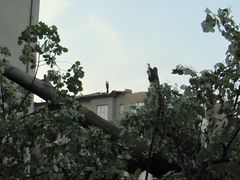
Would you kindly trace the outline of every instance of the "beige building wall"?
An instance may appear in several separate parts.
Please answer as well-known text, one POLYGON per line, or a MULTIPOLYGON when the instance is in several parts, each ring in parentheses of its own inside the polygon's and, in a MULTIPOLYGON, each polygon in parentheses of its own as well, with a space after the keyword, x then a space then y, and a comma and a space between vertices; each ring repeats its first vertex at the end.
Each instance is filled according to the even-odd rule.
MULTIPOLYGON (((108 116, 107 120, 115 120, 121 118, 124 114, 124 112, 131 112, 132 108, 131 107, 137 103, 138 104, 143 104, 144 100, 146 97, 146 92, 138 92, 134 93, 133 94, 131 90, 127 90, 123 91, 114 91, 108 94, 104 93, 95 93, 87 95, 77 97, 76 99, 80 101, 83 106, 88 109, 97 114, 97 106, 101 106, 106 105, 108 106, 108 116), (122 104, 124 108, 122 112, 121 113, 120 107, 122 104)), ((37 111, 41 108, 47 104, 44 102, 42 103, 35 103, 35 111, 37 111)), ((146 172, 145 171, 140 175, 139 180, 144 180, 146 172)), ((152 180, 154 179, 150 173, 148 176, 148 180, 152 180)))
POLYGON ((83 96, 78 98, 82 105, 88 109, 96 113, 97 115, 97 106, 102 106, 107 105, 108 107, 108 116, 107 120, 113 120, 121 118, 124 114, 124 112, 131 112, 132 106, 136 104, 137 103, 143 103, 144 99, 146 96, 146 92, 142 92, 132 93, 132 92, 128 90, 126 91, 120 91, 116 93, 113 93, 115 92, 109 94, 103 93, 96 94, 83 96), (119 108, 121 107, 122 109, 119 108))
MULTIPOLYGON (((31 69, 29 64, 25 64, 25 66, 20 60, 19 62, 19 57, 21 54, 22 47, 17 44, 18 38, 23 30, 25 30, 27 26, 38 23, 39 17, 39 6, 40 0, 0 0, 0 19, 1 17, 0 24, 0 46, 9 48, 11 55, 10 59, 8 59, 12 65, 13 65, 19 68, 25 72, 29 74, 34 75, 35 69, 31 69)), ((33 111, 33 103, 32 105, 29 109, 29 111, 33 111)))
POLYGON ((117 98, 116 99, 116 105, 117 109, 115 110, 117 110, 115 115, 117 116, 121 115, 120 109, 120 105, 123 105, 124 111, 125 112, 130 112, 132 110, 132 106, 136 104, 136 103, 140 103, 145 101, 144 100, 146 96, 146 92, 135 92, 137 93, 132 93, 121 95, 117 98))
MULTIPOLYGON (((132 106, 141 104, 142 105, 146 96, 146 92, 138 92, 134 93, 133 94, 131 90, 126 90, 122 92, 114 94, 115 93, 105 94, 106 93, 101 94, 101 93, 97 95, 97 94, 88 96, 88 95, 79 99, 80 100, 82 105, 88 109, 96 113, 97 113, 97 106, 102 105, 107 105, 108 107, 108 120, 114 120, 119 119, 124 116, 124 113, 128 112, 132 112, 132 106)), ((140 174, 139 180, 145 180, 146 172, 145 170, 141 175, 140 174)), ((154 179, 152 175, 150 173, 148 176, 148 180, 152 180, 154 179)))
MULTIPOLYGON (((93 99, 89 102, 87 102, 89 106, 87 108, 87 106, 85 107, 92 111, 96 113, 97 113, 97 106, 107 105, 108 107, 108 120, 112 120, 114 116, 113 112, 114 108, 113 110, 114 106, 113 107, 114 99, 113 97, 112 97, 102 97, 104 98, 99 98, 93 99)), ((83 106, 85 106, 85 103, 83 103, 83 106)))
POLYGON ((30 70, 30 69, 27 65, 23 65, 18 59, 20 54, 21 54, 21 47, 17 45, 17 40, 20 34, 26 27, 30 25, 38 22, 39 12, 39 0, 0 0, 0 18, 1 16, 0 25, 0 46, 8 47, 10 50, 12 57, 11 55, 10 63, 20 68, 26 72, 33 74, 35 70, 30 70))

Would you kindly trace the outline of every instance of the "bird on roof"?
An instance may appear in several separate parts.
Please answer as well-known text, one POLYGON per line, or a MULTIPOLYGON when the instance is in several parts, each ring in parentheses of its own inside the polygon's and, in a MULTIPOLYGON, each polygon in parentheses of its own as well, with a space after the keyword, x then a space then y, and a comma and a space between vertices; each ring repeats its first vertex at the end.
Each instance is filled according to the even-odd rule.
POLYGON ((44 74, 44 79, 41 81, 45 82, 48 86, 54 87, 53 86, 48 76, 49 75, 44 74))

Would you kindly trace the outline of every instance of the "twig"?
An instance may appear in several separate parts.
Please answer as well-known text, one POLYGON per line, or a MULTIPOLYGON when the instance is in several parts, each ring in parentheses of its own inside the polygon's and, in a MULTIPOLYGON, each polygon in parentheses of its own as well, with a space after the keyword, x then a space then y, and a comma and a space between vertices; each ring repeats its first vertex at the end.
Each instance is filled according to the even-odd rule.
POLYGON ((240 126, 235 132, 230 140, 226 146, 224 146, 223 152, 222 159, 226 158, 228 154, 228 152, 233 142, 237 136, 240 131, 240 126))
POLYGON ((24 115, 19 119, 23 119, 32 115, 34 115, 38 114, 42 112, 44 108, 42 108, 37 111, 33 111, 33 112, 29 114, 24 115))
MULTIPOLYGON (((210 160, 206 162, 203 163, 205 164, 204 169, 205 169, 210 165, 214 165, 222 163, 225 163, 230 161, 229 158, 227 158, 229 150, 231 147, 231 146, 236 138, 240 131, 240 127, 238 128, 237 128, 229 142, 226 144, 228 145, 222 144, 223 148, 223 152, 221 158, 214 160, 210 160)), ((239 99, 240 90, 240 86, 239 86, 237 91, 237 95, 235 99, 233 110, 235 110, 237 105, 238 97, 239 99)))
POLYGON ((154 140, 157 130, 157 128, 154 128, 154 130, 151 141, 149 152, 147 165, 148 167, 147 166, 147 171, 145 176, 145 180, 149 179, 148 178, 148 173, 150 168, 150 164, 152 152, 153 148, 154 140))
MULTIPOLYGON (((160 91, 159 90, 160 83, 159 80, 157 68, 155 67, 152 69, 150 66, 150 64, 148 64, 148 68, 147 72, 150 85, 154 86, 157 89, 158 93, 157 92, 158 100, 158 106, 157 113, 155 119, 156 121, 160 116, 161 112, 163 113, 162 109, 164 104, 162 95, 160 91)), ((151 142, 149 152, 147 166, 147 171, 145 176, 145 180, 149 179, 148 178, 149 171, 150 167, 151 158, 153 149, 154 140, 156 135, 157 129, 157 127, 155 127, 153 133, 151 140, 151 142)))
POLYGON ((231 160, 227 159, 218 159, 216 160, 212 160, 207 162, 209 166, 210 165, 214 165, 228 162, 231 160))
POLYGON ((3 118, 4 120, 5 118, 5 111, 4 100, 5 102, 4 97, 4 93, 2 85, 1 84, 1 89, 2 97, 1 95, 2 99, 1 97, 2 101, 1 104, 2 104, 3 118))
MULTIPOLYGON (((17 109, 15 112, 15 115, 18 113, 21 107, 29 95, 31 93, 28 91, 22 100, 17 109)), ((31 86, 33 86, 33 84, 36 78, 37 73, 39 68, 40 59, 40 55, 39 53, 38 59, 38 63, 34 77, 32 81, 31 86)))
POLYGON ((49 173, 49 171, 44 172, 33 175, 29 176, 23 179, 30 179, 44 175, 49 173))
POLYGON ((240 86, 239 86, 237 91, 237 95, 235 99, 233 110, 235 110, 237 105, 238 100, 240 93, 240 86))
MULTIPOLYGON (((233 142, 237 136, 240 131, 240 127, 238 128, 237 128, 232 137, 228 143, 228 144, 223 146, 223 150, 222 159, 226 158, 228 154, 228 152, 233 142)), ((236 96, 234 105, 233 110, 235 110, 237 106, 238 99, 240 94, 240 85, 237 90, 237 96, 236 96)))

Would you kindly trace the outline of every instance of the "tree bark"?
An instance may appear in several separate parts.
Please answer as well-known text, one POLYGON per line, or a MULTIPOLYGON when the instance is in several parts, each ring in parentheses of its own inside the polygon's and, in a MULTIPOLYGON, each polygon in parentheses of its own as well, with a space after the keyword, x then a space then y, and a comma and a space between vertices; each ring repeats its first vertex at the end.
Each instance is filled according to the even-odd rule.
MULTIPOLYGON (((145 165, 148 163, 149 159, 143 155, 145 153, 149 151, 149 147, 147 145, 133 137, 129 136, 129 141, 134 147, 134 151, 133 156, 136 157, 136 160, 129 162, 129 170, 133 171, 138 168, 140 168, 148 171, 155 176, 160 177, 169 171, 175 170, 180 172, 181 168, 175 163, 171 163, 164 157, 160 154, 154 154, 151 159, 149 166, 145 165)), ((34 77, 15 67, 8 63, 6 63, 4 70, 4 76, 31 92, 37 95, 47 101, 55 102, 55 101, 64 103, 64 99, 58 96, 56 90, 45 82, 34 77)), ((94 126, 102 129, 105 133, 109 134, 115 138, 120 138, 121 129, 118 128, 109 122, 103 119, 99 116, 93 112, 83 107, 82 106, 82 110, 85 116, 85 120, 80 123, 85 126, 94 126)))

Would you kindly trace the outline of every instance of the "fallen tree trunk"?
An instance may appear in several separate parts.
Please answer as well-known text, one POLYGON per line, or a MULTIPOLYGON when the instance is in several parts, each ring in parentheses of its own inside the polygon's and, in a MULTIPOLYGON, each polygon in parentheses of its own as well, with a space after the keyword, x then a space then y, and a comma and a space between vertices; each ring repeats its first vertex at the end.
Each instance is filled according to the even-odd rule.
MULTIPOLYGON (((149 159, 143 155, 145 153, 149 151, 149 147, 145 144, 135 138, 129 138, 131 143, 134 145, 134 152, 133 156, 137 159, 134 161, 129 163, 129 169, 132 170, 139 168, 147 170, 155 176, 159 177, 165 174, 166 172, 174 170, 179 171, 181 168, 175 163, 171 163, 164 157, 160 154, 153 154, 150 160, 150 164, 147 166, 149 159)), ((4 70, 4 76, 31 92, 46 100, 53 102, 57 101, 57 102, 61 101, 64 102, 63 98, 59 97, 55 89, 47 84, 47 83, 36 78, 15 67, 8 63, 6 63, 4 70)), ((85 120, 82 123, 86 126, 94 126, 102 129, 105 133, 109 134, 115 138, 120 138, 121 129, 118 128, 109 122, 103 119, 99 116, 93 112, 83 107, 82 106, 82 110, 85 116, 85 120)))

